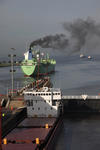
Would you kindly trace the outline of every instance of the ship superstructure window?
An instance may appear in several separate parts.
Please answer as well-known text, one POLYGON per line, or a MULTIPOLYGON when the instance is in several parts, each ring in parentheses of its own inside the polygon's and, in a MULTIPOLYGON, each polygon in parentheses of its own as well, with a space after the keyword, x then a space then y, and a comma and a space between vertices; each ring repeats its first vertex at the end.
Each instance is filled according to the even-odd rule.
POLYGON ((30 100, 30 106, 33 106, 33 100, 30 100))
POLYGON ((56 93, 53 93, 53 95, 56 95, 56 93))
POLYGON ((53 106, 56 106, 56 101, 53 100, 52 103, 53 106))
POLYGON ((40 107, 38 107, 38 110, 40 110, 40 107))
POLYGON ((60 95, 60 93, 53 93, 53 95, 60 95))
POLYGON ((30 93, 27 94, 28 96, 33 94, 30 93))
POLYGON ((30 106, 30 101, 28 99, 26 102, 27 106, 30 106))

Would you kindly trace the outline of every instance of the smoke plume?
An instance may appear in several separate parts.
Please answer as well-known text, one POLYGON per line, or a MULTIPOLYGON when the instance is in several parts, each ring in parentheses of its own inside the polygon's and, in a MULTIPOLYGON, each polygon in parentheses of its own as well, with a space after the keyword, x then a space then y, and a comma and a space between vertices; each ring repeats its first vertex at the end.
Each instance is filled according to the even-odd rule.
POLYGON ((63 34, 49 35, 42 38, 40 38, 34 41, 29 45, 32 47, 38 45, 42 47, 43 48, 50 48, 60 50, 60 51, 65 50, 67 54, 69 54, 83 51, 84 52, 86 51, 87 53, 86 48, 90 52, 95 49, 96 50, 100 49, 100 24, 98 23, 94 20, 89 17, 85 20, 81 19, 78 19, 72 22, 65 22, 62 24, 63 28, 63 29, 67 32, 63 34))
POLYGON ((67 47, 68 43, 68 38, 67 40, 66 35, 62 34, 58 34, 54 35, 49 35, 42 38, 40 38, 34 41, 30 44, 30 48, 31 47, 38 45, 42 47, 42 48, 46 48, 59 49, 65 49, 67 47))
MULTIPOLYGON (((100 24, 98 24, 93 20, 91 18, 87 18, 87 20, 78 19, 73 22, 67 22, 63 23, 63 27, 66 31, 70 33, 70 37, 71 43, 74 43, 73 46, 74 51, 81 51, 81 50, 86 48, 93 47, 95 48, 96 44, 97 46, 97 41, 100 41, 100 24)), ((100 45, 99 46, 100 48, 100 45)))

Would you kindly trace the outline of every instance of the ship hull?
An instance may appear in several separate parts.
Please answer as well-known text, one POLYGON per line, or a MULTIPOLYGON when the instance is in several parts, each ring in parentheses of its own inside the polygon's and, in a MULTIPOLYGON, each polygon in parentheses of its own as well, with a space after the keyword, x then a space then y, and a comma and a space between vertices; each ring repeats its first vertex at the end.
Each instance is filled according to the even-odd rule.
POLYGON ((31 65, 26 64, 28 65, 22 65, 21 68, 25 75, 28 76, 33 76, 42 75, 46 75, 55 71, 55 64, 43 64, 41 63, 38 65, 39 64, 31 65))

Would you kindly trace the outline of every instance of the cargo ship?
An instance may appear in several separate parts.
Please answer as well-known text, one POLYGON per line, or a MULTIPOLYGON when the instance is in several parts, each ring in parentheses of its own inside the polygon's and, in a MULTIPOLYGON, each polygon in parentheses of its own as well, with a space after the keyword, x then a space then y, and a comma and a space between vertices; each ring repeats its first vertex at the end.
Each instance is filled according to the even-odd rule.
POLYGON ((21 68, 24 73, 24 75, 29 76, 35 76, 39 75, 38 76, 42 75, 46 75, 55 71, 55 69, 56 61, 54 59, 50 59, 49 55, 48 54, 44 55, 46 54, 39 52, 41 51, 32 50, 30 47, 29 50, 25 53, 24 54, 25 58, 22 62, 21 64, 21 68))
POLYGON ((54 145, 55 141, 56 143, 56 138, 58 137, 60 130, 62 126, 62 119, 61 115, 63 111, 63 107, 62 100, 61 91, 60 89, 44 87, 40 89, 32 89, 34 88, 26 89, 24 92, 24 98, 26 105, 27 113, 27 117, 14 129, 2 140, 2 150, 23 150, 21 149, 28 150, 41 150, 46 149, 44 150, 49 150, 53 149, 54 145))

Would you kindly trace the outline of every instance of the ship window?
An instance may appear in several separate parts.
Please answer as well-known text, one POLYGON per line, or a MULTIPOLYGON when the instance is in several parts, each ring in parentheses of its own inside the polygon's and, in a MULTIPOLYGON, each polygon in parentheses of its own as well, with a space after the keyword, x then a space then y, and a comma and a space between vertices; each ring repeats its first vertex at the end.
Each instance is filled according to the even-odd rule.
POLYGON ((51 95, 51 93, 48 94, 51 95))
POLYGON ((26 102, 27 106, 30 106, 30 101, 28 99, 26 102))
POLYGON ((45 94, 48 95, 48 93, 45 94))
POLYGON ((33 95, 34 97, 34 94, 33 95))
POLYGON ((52 111, 52 106, 51 109, 52 111))
POLYGON ((40 96, 40 92, 38 95, 40 96))
POLYGON ((53 106, 56 106, 56 101, 53 100, 52 103, 53 106))
POLYGON ((34 110, 34 107, 31 109, 34 110))
POLYGON ((33 100, 30 100, 30 106, 33 106, 33 100))
POLYGON ((45 99, 44 102, 46 103, 45 99))
POLYGON ((40 110, 40 107, 38 107, 38 110, 40 110))

